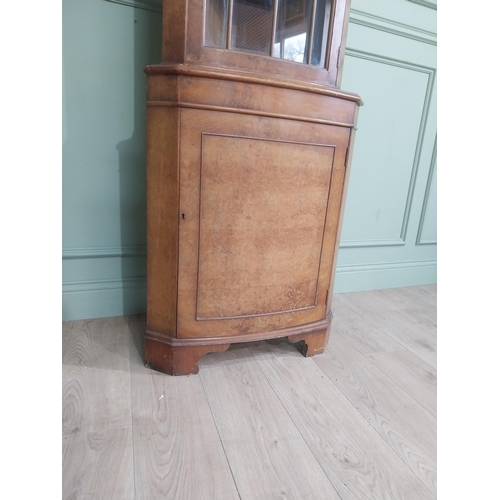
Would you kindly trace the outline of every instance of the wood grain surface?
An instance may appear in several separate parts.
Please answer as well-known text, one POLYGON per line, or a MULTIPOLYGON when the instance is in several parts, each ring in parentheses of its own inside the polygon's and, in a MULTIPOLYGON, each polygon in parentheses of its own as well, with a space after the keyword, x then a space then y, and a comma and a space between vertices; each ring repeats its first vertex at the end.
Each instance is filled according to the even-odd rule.
POLYGON ((437 371, 414 354, 408 351, 401 351, 399 352, 382 352, 366 354, 367 358, 371 360, 378 368, 391 378, 408 394, 435 417, 437 416, 437 371))
POLYGON ((436 493, 436 419, 341 336, 337 334, 333 334, 323 356, 315 360, 318 365, 373 427, 431 492, 436 493))
POLYGON ((270 314, 314 307, 316 304, 320 261, 335 147, 310 144, 301 144, 264 139, 204 134, 202 144, 202 160, 200 206, 200 235, 197 319, 212 319, 270 314))
POLYGON ((126 318, 117 317, 100 320, 79 321, 66 324, 63 330, 62 375, 62 422, 63 498, 96 498, 93 492, 99 491, 103 498, 116 499, 133 499, 133 470, 129 354, 129 344, 126 318))
MULTIPOLYGON (((333 320, 333 331, 324 354, 304 359, 296 345, 282 339, 235 345, 225 352, 209 354, 200 361, 200 375, 173 377, 155 372, 143 366, 145 317, 108 318, 63 324, 63 451, 63 499, 118 499, 122 500, 191 499, 259 499, 426 500, 436 497, 436 442, 435 369, 401 343, 397 350, 366 325, 385 317, 384 333, 395 340, 396 331, 409 322, 408 336, 416 332, 434 337, 435 307, 432 286, 386 291, 389 301, 377 300, 378 315, 372 316, 373 292, 358 293, 356 305, 364 311, 360 337, 346 335, 343 316, 333 320), (412 312, 401 322, 401 311, 412 312), (369 345, 379 348, 369 353, 369 345)), ((348 310, 344 318, 355 318, 348 310)))
POLYGON ((419 325, 399 314, 394 314, 392 310, 388 308, 386 302, 380 299, 375 292, 368 292, 363 296, 360 292, 352 293, 340 294, 338 299, 360 316, 368 318, 370 323, 381 329, 389 336, 434 368, 437 368, 437 361, 436 357, 437 345, 436 336, 426 328, 419 325))
POLYGON ((231 347, 224 357, 218 355, 208 356, 201 361, 200 377, 203 383, 233 475, 242 499, 273 499, 277 498, 298 499, 341 499, 285 409, 275 395, 266 378, 246 346, 239 344, 231 347))
MULTIPOLYGON (((258 117, 243 117, 230 113, 210 112, 191 109, 181 109, 180 211, 185 217, 179 221, 179 279, 177 336, 181 338, 192 338, 243 335, 310 323, 326 317, 326 301, 331 277, 333 252, 335 247, 338 222, 344 186, 345 166, 345 156, 350 133, 349 129, 316 124, 312 125, 297 122, 258 117), (318 175, 331 173, 327 180, 329 187, 327 194, 326 220, 318 215, 323 227, 319 268, 315 267, 317 286, 316 303, 314 307, 276 314, 218 318, 207 321, 197 321, 197 300, 198 282, 203 283, 211 276, 198 271, 204 259, 214 255, 210 235, 205 234, 202 217, 207 213, 208 221, 225 213, 204 204, 203 199, 207 190, 200 196, 204 181, 201 165, 204 153, 202 137, 237 135, 241 141, 260 140, 269 144, 296 143, 319 145, 330 161, 323 164, 318 175), (203 239, 200 243, 200 226, 203 231, 201 235, 203 239), (333 147, 333 173, 331 160, 333 147)), ((268 163, 256 162, 256 174, 247 178, 248 182, 241 181, 249 191, 256 191, 263 186, 256 180, 260 176, 264 176, 265 166, 273 171, 288 188, 294 181, 294 176, 289 177, 280 172, 283 168, 283 160, 273 155, 268 163)), ((303 212, 302 219, 313 218, 306 212, 316 210, 314 200, 307 195, 295 200, 290 199, 280 191, 282 196, 271 197, 267 203, 276 204, 269 216, 276 216, 289 205, 296 213, 302 205, 303 212)), ((255 279, 258 267, 269 251, 274 252, 271 241, 259 237, 259 231, 247 234, 257 240, 252 243, 254 248, 246 262, 247 268, 256 270, 251 277, 255 279)), ((234 196, 231 192, 239 186, 228 186, 224 194, 218 189, 215 194, 221 199, 216 203, 227 203, 226 213, 238 212, 238 203, 230 203, 234 196)), ((292 228, 288 225, 281 230, 280 240, 300 241, 300 227, 292 228)), ((233 310, 243 312, 248 311, 251 306, 243 295, 232 294, 233 310)), ((254 210, 246 206, 250 216, 258 214, 260 220, 264 219, 266 212, 256 198, 254 210)), ((253 154, 247 153, 240 169, 243 177, 247 176, 249 158, 259 155, 255 147, 253 154)), ((269 264, 283 272, 277 256, 269 264)), ((243 248, 232 248, 234 261, 237 252, 245 253, 243 248)), ((206 297, 203 293, 199 302, 206 304, 206 297)), ((216 154, 213 144, 209 157, 216 154)), ((244 216, 241 223, 252 223, 244 216)), ((247 289, 255 283, 247 280, 247 289)), ((228 155, 228 161, 235 161, 232 155, 228 155)), ((224 252, 216 246, 216 250, 223 256, 224 252)), ((259 279, 255 285, 261 285, 263 277, 259 279)), ((269 228, 272 223, 271 219, 265 225, 269 228)), ((325 203, 325 196, 323 192, 321 202, 325 203)), ((224 222, 220 219, 221 231, 224 222)), ((233 227, 230 223, 227 232, 233 227)))
POLYGON ((434 306, 426 306, 422 308, 418 307, 399 309, 396 311, 398 315, 403 317, 409 321, 421 327, 426 329, 427 332, 435 336, 437 335, 437 308, 434 306))
MULTIPOLYGON (((339 91, 335 84, 344 29, 346 0, 338 0, 332 10, 326 45, 333 44, 324 67, 286 61, 239 50, 223 50, 203 45, 204 1, 176 1, 170 6, 165 3, 163 63, 147 67, 148 173, 148 288, 147 321, 150 334, 179 339, 202 339, 262 334, 322 321, 329 315, 333 269, 340 236, 340 216, 347 188, 348 150, 352 149, 360 96, 339 91)), ((180 349, 156 346, 149 339, 146 345, 148 366, 168 374, 195 374, 201 350, 185 346, 180 367, 180 349)), ((233 25, 229 19, 228 38, 233 25)), ((233 35, 238 38, 237 23, 233 35)))
POLYGON ((178 230, 178 158, 179 110, 172 108, 148 108, 147 172, 147 308, 148 328, 157 332, 175 336, 176 331, 178 230))
POLYGON ((179 256, 178 279, 177 338, 194 338, 245 335, 296 326, 324 319, 327 313, 327 297, 332 275, 332 264, 344 186, 346 151, 351 129, 253 116, 244 117, 234 113, 212 112, 193 109, 180 109, 181 145, 179 178, 180 186, 179 256), (266 311, 261 300, 254 305, 252 300, 266 292, 272 307, 266 311), (311 189, 311 195, 300 190, 301 182, 311 189), (310 304, 311 287, 315 296, 312 307, 302 307, 310 304), (304 253, 288 251, 297 244, 304 253), (291 150, 302 161, 296 162, 289 155, 291 150), (233 154, 220 155, 230 147, 233 154))
POLYGON ((428 287, 416 287, 402 288, 400 292, 396 291, 400 289, 388 289, 376 290, 372 292, 374 296, 388 305, 392 309, 399 310, 409 308, 420 308, 436 306, 436 289, 430 286, 428 287))
POLYGON ((168 376, 145 367, 142 362, 140 344, 144 329, 144 322, 139 318, 135 318, 130 327, 131 345, 131 384, 134 442, 135 484, 136 500, 146 500, 188 498, 204 500, 221 499, 226 500, 239 498, 236 489, 200 379, 196 376, 182 377, 168 376))
POLYGON ((276 345, 265 343, 252 344, 249 348, 282 403, 318 461, 342 498, 353 498, 370 500, 374 498, 385 498, 411 500, 430 499, 434 497, 398 457, 393 453, 390 447, 368 422, 312 359, 305 362, 291 345, 276 341, 276 345))
POLYGON ((359 314, 345 304, 335 295, 332 301, 333 329, 335 332, 340 334, 361 352, 365 353, 376 352, 389 352, 393 351, 404 350, 404 346, 384 331, 384 329, 372 323, 368 317, 359 314))

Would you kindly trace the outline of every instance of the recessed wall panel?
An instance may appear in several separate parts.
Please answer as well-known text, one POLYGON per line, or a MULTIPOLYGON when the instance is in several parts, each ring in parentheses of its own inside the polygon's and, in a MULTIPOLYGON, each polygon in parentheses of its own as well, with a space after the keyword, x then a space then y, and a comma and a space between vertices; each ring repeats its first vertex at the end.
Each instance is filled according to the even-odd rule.
POLYGON ((349 55, 346 58, 343 87, 354 88, 363 97, 364 105, 360 111, 354 160, 349 187, 342 236, 341 245, 375 245, 401 242, 407 200, 412 197, 411 182, 416 166, 415 161, 430 72, 381 58, 375 60, 349 55))

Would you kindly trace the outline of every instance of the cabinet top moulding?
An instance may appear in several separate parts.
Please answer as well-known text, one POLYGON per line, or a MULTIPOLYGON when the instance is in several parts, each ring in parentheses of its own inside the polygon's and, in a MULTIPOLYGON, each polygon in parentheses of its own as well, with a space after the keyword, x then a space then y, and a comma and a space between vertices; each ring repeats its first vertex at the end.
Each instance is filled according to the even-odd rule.
MULTIPOLYGON (((241 77, 246 73, 251 73, 257 79, 260 74, 260 81, 255 83, 271 84, 278 78, 275 85, 297 88, 301 82, 315 88, 318 93, 326 93, 326 87, 340 88, 350 4, 350 0, 298 0, 292 5, 289 0, 230 0, 218 2, 225 10, 216 21, 226 25, 220 32, 223 46, 215 46, 206 40, 206 14, 210 0, 164 0, 163 9, 162 64, 146 67, 146 73, 161 73, 161 67, 175 63, 194 68, 203 68, 207 77, 211 70, 225 71, 227 77, 233 71, 241 77), (238 27, 234 7, 249 4, 255 11, 259 5, 269 18, 269 48, 257 53, 257 49, 237 47, 235 31, 238 27), (283 53, 286 40, 294 37, 297 27, 286 28, 286 16, 292 19, 291 24, 301 22, 308 35, 306 45, 303 49, 303 63, 285 59, 283 53), (313 43, 321 55, 312 62, 313 43), (322 26, 319 20, 322 14, 316 11, 322 4, 325 18, 322 26), (277 34, 277 22, 281 22, 281 34, 277 34), (315 40, 315 28, 319 34, 315 40), (331 12, 326 16, 328 8, 331 12)), ((342 92, 342 98, 359 101, 359 96, 342 92)), ((264 39, 268 32, 263 27, 261 35, 264 39)), ((181 71, 175 66, 169 66, 171 70, 181 71)))
POLYGON ((163 63, 155 65, 145 65, 144 72, 149 75, 174 75, 225 80, 245 83, 265 85, 273 87, 284 88, 294 90, 298 90, 338 98, 356 102, 360 107, 364 103, 358 94, 357 94, 326 85, 313 82, 294 80, 289 78, 271 77, 250 72, 239 71, 227 69, 218 69, 196 65, 172 63, 163 63))

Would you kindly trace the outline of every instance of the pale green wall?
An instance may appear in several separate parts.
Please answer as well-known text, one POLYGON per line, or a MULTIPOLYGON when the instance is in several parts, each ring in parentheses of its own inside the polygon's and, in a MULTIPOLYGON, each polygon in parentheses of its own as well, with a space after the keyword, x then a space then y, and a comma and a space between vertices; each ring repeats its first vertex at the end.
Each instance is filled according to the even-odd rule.
MULTIPOLYGON (((145 84, 144 65, 161 61, 161 7, 158 0, 63 0, 63 318, 67 320, 145 312, 145 84)), ((435 26, 436 10, 408 0, 353 0, 347 52, 342 88, 359 93, 366 104, 361 108, 335 286, 335 292, 359 290, 435 282, 436 277, 435 86, 436 48, 435 26)))
POLYGON ((102 0, 63 0, 63 318, 68 319, 109 316, 145 312, 146 239, 145 82, 144 65, 161 61, 161 6, 142 2, 125 1, 121 3, 102 0))
POLYGON ((361 94, 365 103, 360 112, 334 291, 343 292, 431 283, 436 282, 436 194, 435 171, 436 115, 436 17, 435 2, 399 0, 353 0, 352 5, 342 88, 361 94))

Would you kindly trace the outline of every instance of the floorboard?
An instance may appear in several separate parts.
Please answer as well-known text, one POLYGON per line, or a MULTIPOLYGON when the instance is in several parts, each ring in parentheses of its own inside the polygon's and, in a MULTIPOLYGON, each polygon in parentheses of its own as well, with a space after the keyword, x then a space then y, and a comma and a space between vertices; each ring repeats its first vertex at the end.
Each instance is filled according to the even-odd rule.
POLYGON ((437 343, 436 336, 426 328, 424 328, 387 308, 374 291, 370 292, 360 292, 341 294, 337 298, 359 315, 364 317, 376 327, 380 328, 388 335, 408 350, 412 352, 434 368, 437 368, 437 361, 436 357, 437 349, 437 343))
POLYGON ((121 500, 131 500, 135 498, 134 491, 132 444, 132 427, 125 428, 87 432, 79 432, 71 436, 63 436, 62 456, 63 464, 63 499, 72 500, 100 499, 121 500))
POLYGON ((389 352, 407 350, 402 344, 386 333, 383 328, 374 324, 364 316, 357 313, 335 295, 332 302, 332 331, 340 334, 360 351, 364 353, 371 352, 389 352))
POLYGON ((305 359, 286 339, 231 346, 227 352, 209 354, 200 361, 200 374, 175 378, 145 368, 143 356, 144 315, 63 323, 62 376, 62 428, 63 500, 213 500, 307 499, 330 500, 431 500, 436 495, 436 285, 334 295, 332 331, 326 353, 305 359))
POLYGON ((376 290, 369 292, 380 300, 385 302, 388 308, 398 310, 396 309, 413 308, 423 308, 436 305, 436 295, 431 289, 426 286, 414 287, 376 290))
POLYGON ((378 433, 316 364, 312 358, 304 359, 294 346, 282 341, 274 345, 262 342, 249 347, 280 400, 307 443, 309 447, 343 500, 376 500, 389 498, 395 500, 423 500, 435 497, 409 469, 378 433))
POLYGON ((422 482, 435 494, 436 490, 436 419, 363 355, 338 334, 332 334, 324 355, 313 358, 316 363, 379 434, 422 482))
POLYGON ((407 320, 421 327, 434 336, 437 336, 437 308, 434 306, 427 306, 420 308, 414 308, 416 307, 400 309, 395 312, 398 316, 401 316, 407 320))
POLYGON ((266 499, 322 499, 340 500, 339 495, 304 440, 285 409, 275 394, 257 363, 245 345, 237 344, 224 353, 215 353, 207 356, 200 364, 200 374, 240 495, 243 500, 266 499))
POLYGON ((199 375, 172 377, 145 368, 142 358, 142 349, 138 350, 145 327, 143 318, 131 318, 131 374, 135 484, 135 499, 140 500, 152 500, 169 499, 232 500, 239 497, 199 375))
POLYGON ((62 400, 63 434, 62 438, 63 480, 63 499, 83 498, 134 499, 129 358, 129 342, 127 336, 127 319, 119 317, 97 320, 86 320, 65 325, 63 332, 62 375, 63 379, 62 400))
POLYGON ((409 351, 403 352, 377 353, 366 354, 366 357, 372 361, 378 368, 388 376, 409 395, 431 414, 435 417, 437 416, 437 371, 432 367, 426 363, 409 351))

